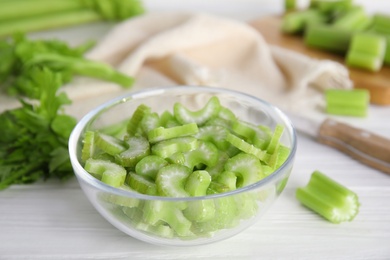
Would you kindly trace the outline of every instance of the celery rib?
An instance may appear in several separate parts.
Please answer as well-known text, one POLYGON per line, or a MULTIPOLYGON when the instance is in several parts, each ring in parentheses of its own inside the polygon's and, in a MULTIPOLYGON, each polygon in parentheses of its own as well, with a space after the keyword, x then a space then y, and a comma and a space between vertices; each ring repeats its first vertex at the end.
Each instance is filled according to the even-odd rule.
POLYGON ((360 205, 357 194, 318 171, 314 171, 311 176, 310 180, 306 187, 301 187, 296 190, 296 198, 304 205, 315 212, 331 222, 337 224, 346 221, 352 221, 358 213, 360 205))

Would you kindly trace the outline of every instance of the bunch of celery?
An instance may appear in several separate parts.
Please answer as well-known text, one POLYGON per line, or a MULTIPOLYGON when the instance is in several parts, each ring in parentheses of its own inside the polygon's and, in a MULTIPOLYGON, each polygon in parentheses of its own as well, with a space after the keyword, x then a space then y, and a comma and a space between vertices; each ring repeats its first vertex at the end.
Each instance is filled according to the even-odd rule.
POLYGON ((29 32, 56 28, 106 20, 119 21, 144 13, 144 9, 141 0, 49 0, 0 0, 0 38, 14 34, 16 32, 21 32, 25 33, 29 32))
POLYGON ((124 87, 130 87, 134 79, 117 71, 107 64, 90 60, 84 58, 84 53, 91 47, 90 43, 74 47, 70 47, 64 42, 56 40, 31 40, 21 35, 15 35, 12 39, 0 41, 0 90, 16 96, 20 101, 20 107, 0 113, 0 191, 14 184, 22 184, 31 183, 41 179, 57 178, 62 180, 73 176, 73 171, 71 167, 67 147, 69 135, 77 122, 75 118, 64 113, 64 106, 72 103, 65 93, 59 90, 65 83, 70 82, 75 75, 82 75, 97 78, 116 83, 124 87))
POLYGON ((289 11, 283 18, 282 31, 289 34, 299 34, 303 36, 305 44, 310 47, 317 48, 342 55, 344 56, 347 66, 354 67, 371 71, 379 71, 384 64, 390 65, 390 15, 378 14, 368 15, 362 6, 355 5, 352 0, 337 0, 333 1, 319 0, 311 0, 309 7, 302 10, 289 11))

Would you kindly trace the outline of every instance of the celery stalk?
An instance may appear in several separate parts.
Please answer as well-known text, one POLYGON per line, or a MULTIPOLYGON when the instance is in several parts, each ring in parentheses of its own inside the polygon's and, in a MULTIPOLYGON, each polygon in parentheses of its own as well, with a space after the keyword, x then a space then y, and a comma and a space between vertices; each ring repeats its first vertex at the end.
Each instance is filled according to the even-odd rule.
POLYGON ((368 17, 363 7, 359 6, 356 6, 346 11, 341 15, 334 20, 332 24, 335 27, 340 28, 344 28, 350 30, 355 30, 360 28, 358 27, 362 27, 362 22, 364 26, 364 23, 367 21, 368 17))
POLYGON ((389 15, 379 14, 375 14, 373 17, 373 22, 372 26, 374 30, 375 31, 381 34, 385 34, 390 35, 390 17, 389 15))
POLYGON ((318 171, 312 172, 312 174, 309 182, 306 187, 298 188, 296 192, 296 198, 304 205, 331 222, 337 224, 346 221, 352 221, 358 213, 360 205, 357 194, 318 171))
POLYGON ((16 0, 12 1, 6 1, 1 3, 0 14, 0 21, 8 22, 4 20, 17 19, 21 19, 32 16, 48 14, 58 12, 63 12, 82 8, 83 4, 79 1, 69 0, 27 0, 16 0))
POLYGON ((370 33, 356 33, 352 38, 351 44, 346 58, 346 62, 348 66, 366 69, 372 71, 378 71, 382 66, 386 50, 386 38, 379 35, 374 34, 370 33))
POLYGON ((81 10, 76 10, 50 14, 44 15, 37 17, 29 17, 11 21, 5 22, 0 23, 0 37, 10 35, 16 32, 28 32, 56 28, 74 25, 99 21, 101 20, 101 16, 92 10, 83 9, 81 10))
POLYGON ((369 91, 364 89, 355 89, 351 90, 339 89, 329 89, 325 91, 326 107, 326 112, 329 114, 357 116, 363 117, 367 115, 367 112, 369 104, 369 91))
POLYGON ((317 25, 312 25, 307 28, 305 32, 304 39, 305 44, 310 47, 317 48, 341 54, 345 54, 348 50, 352 35, 352 31, 342 28, 337 28, 332 26, 316 24, 317 25))
POLYGON ((322 23, 326 22, 327 18, 324 14, 317 10, 313 9, 307 9, 305 10, 293 12, 287 14, 283 17, 282 24, 281 28, 283 32, 292 34, 295 33, 299 33, 304 31, 307 25, 311 24, 322 23))

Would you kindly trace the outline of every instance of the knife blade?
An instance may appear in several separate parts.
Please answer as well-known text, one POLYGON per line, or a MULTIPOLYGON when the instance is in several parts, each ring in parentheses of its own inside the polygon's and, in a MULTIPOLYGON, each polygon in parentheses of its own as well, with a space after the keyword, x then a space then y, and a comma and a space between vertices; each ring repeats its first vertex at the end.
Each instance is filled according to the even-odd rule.
POLYGON ((290 113, 286 113, 291 120, 295 128, 300 132, 315 138, 319 142, 334 148, 369 166, 388 174, 390 174, 390 140, 382 136, 373 133, 330 118, 324 119, 317 119, 290 113))

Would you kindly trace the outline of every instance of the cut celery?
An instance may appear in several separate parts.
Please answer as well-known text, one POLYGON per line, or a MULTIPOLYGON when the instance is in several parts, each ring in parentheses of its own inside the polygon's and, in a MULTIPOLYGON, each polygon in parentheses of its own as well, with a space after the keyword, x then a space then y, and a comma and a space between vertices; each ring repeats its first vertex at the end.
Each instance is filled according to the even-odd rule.
POLYGON ((327 89, 325 93, 326 105, 326 112, 330 114, 340 115, 355 116, 363 117, 367 115, 368 108, 369 104, 369 91, 364 89, 354 89, 350 90, 338 89, 327 89))
POLYGON ((131 172, 127 175, 126 179, 126 182, 131 188, 137 192, 144 194, 151 195, 157 195, 157 190, 156 185, 154 181, 147 178, 148 177, 137 175, 139 174, 132 173, 131 172))
POLYGON ((253 155, 257 158, 265 162, 268 160, 269 156, 266 151, 264 151, 245 141, 239 137, 233 134, 228 134, 226 138, 226 140, 234 146, 236 147, 243 152, 253 155))
POLYGON ((164 167, 168 165, 168 162, 162 158, 158 156, 154 155, 150 155, 143 158, 136 164, 135 171, 138 175, 145 176, 153 180, 155 180, 155 178, 159 170, 164 167))
POLYGON ((360 29, 362 23, 364 23, 368 20, 368 16, 362 6, 354 6, 344 12, 333 21, 332 26, 339 28, 343 28, 352 31, 359 29, 360 29))
POLYGON ((115 155, 124 151, 127 149, 126 143, 123 141, 119 139, 112 136, 97 132, 95 132, 95 145, 105 152, 111 155, 115 155))
POLYGON ((211 177, 207 171, 203 170, 199 170, 192 172, 188 177, 186 181, 184 189, 185 189, 187 193, 191 196, 202 196, 206 195, 206 192, 208 187, 211 182, 211 177))
POLYGON ((352 38, 351 44, 347 54, 346 62, 348 66, 353 67, 366 69, 372 71, 378 71, 382 66, 386 50, 386 38, 382 36, 370 33, 356 33, 352 38))
POLYGON ((227 160, 225 167, 226 171, 234 172, 237 177, 237 182, 236 186, 239 188, 252 184, 260 180, 265 176, 262 172, 261 162, 254 156, 250 154, 241 153, 227 160))
POLYGON ((142 104, 138 106, 131 117, 127 125, 127 133, 132 136, 133 136, 139 131, 139 127, 140 123, 145 115, 149 113, 150 113, 151 109, 150 107, 143 104, 142 104))
POLYGON ((218 150, 215 145, 210 142, 198 140, 198 144, 199 144, 197 148, 187 152, 180 154, 176 154, 175 158, 170 158, 178 163, 186 166, 192 170, 196 167, 200 165, 205 165, 208 167, 212 167, 217 164, 218 158, 218 150))
POLYGON ((187 219, 183 214, 182 209, 178 203, 174 202, 163 201, 157 200, 150 200, 145 202, 143 209, 143 220, 147 223, 154 225, 160 221, 166 222, 175 232, 179 237, 190 237, 194 235, 191 231, 192 222, 187 219))
POLYGON ((358 213, 360 204, 359 203, 357 194, 318 171, 312 172, 312 174, 309 182, 306 187, 298 188, 296 194, 297 199, 304 205, 328 220, 333 223, 339 223, 353 220, 358 213))
POLYGON ((185 189, 185 184, 188 177, 191 173, 191 171, 187 166, 171 164, 160 169, 156 177, 156 183, 158 192, 161 196, 176 197, 188 197, 189 193, 185 189))
POLYGON ((205 126, 199 127, 199 131, 195 136, 196 138, 213 143, 219 150, 225 150, 229 148, 230 144, 230 143, 226 141, 226 137, 229 131, 224 127, 223 126, 213 125, 207 125, 205 126))
POLYGON ((217 182, 222 184, 226 186, 230 190, 236 190, 237 188, 237 174, 231 171, 225 171, 223 172, 217 176, 216 181, 217 182))
POLYGON ((307 10, 303 10, 292 12, 291 12, 285 15, 282 20, 281 30, 286 33, 294 34, 295 33, 300 33, 304 31, 308 25, 311 25, 319 23, 325 23, 328 19, 326 15, 325 15, 321 12, 315 9, 305 9, 307 10))
POLYGON ((125 181, 126 175, 126 170, 121 166, 115 163, 107 161, 94 159, 91 158, 86 161, 84 168, 88 172, 96 178, 109 185, 115 187, 119 187, 123 185, 125 181))
MULTIPOLYGON (((130 209, 131 208, 138 208, 139 204, 140 204, 140 200, 136 198, 131 198, 129 197, 112 194, 108 194, 104 193, 103 196, 102 200, 103 199, 107 202, 130 209)), ((131 191, 136 192, 130 188, 130 187, 126 185, 121 185, 123 186, 116 187, 122 190, 131 191)))
POLYGON ((341 54, 345 54, 348 50, 352 35, 352 33, 350 30, 342 28, 337 28, 333 26, 320 24, 315 24, 307 27, 305 31, 304 40, 305 44, 310 47, 317 48, 341 54))
POLYGON ((94 138, 95 136, 95 132, 93 131, 87 131, 84 136, 83 143, 83 145, 81 155, 82 153, 81 158, 84 163, 87 159, 92 158, 95 150, 95 142, 94 138))
POLYGON ((378 14, 374 14, 372 24, 373 29, 378 33, 382 34, 383 35, 390 35, 390 15, 383 14, 377 13, 378 14))
POLYGON ((150 153, 150 147, 149 143, 146 138, 140 136, 138 137, 129 137, 126 141, 128 147, 129 148, 115 155, 115 160, 121 165, 125 167, 135 167, 138 162, 143 158, 149 155, 150 153))
POLYGON ((149 131, 147 135, 150 143, 155 143, 166 140, 174 138, 182 137, 196 134, 199 131, 196 123, 187 123, 189 124, 185 124, 178 126, 167 128, 162 127, 158 127, 149 131))
POLYGON ((174 115, 177 120, 182 124, 196 123, 196 124, 200 126, 202 125, 212 118, 217 116, 221 107, 219 100, 217 97, 211 97, 205 106, 201 109, 197 111, 191 111, 185 107, 180 103, 176 103, 174 106, 174 115))
POLYGON ((140 126, 143 132, 146 135, 152 130, 156 128, 160 127, 160 118, 158 114, 156 113, 147 113, 149 114, 145 114, 140 123, 140 126))
POLYGON ((272 136, 267 147, 267 153, 269 154, 273 154, 278 147, 280 139, 283 133, 284 129, 283 125, 277 124, 275 128, 272 136))
POLYGON ((159 143, 153 145, 151 149, 152 153, 152 154, 157 155, 163 158, 167 158, 172 155, 178 152, 185 152, 196 149, 199 146, 198 141, 199 140, 194 137, 189 136, 187 137, 183 137, 175 138, 159 142, 159 143))

